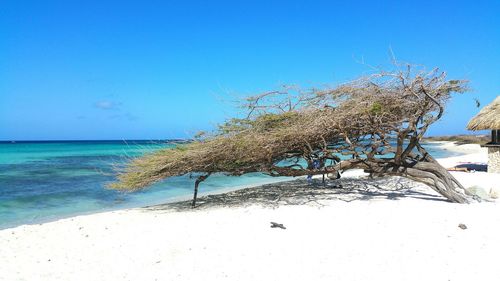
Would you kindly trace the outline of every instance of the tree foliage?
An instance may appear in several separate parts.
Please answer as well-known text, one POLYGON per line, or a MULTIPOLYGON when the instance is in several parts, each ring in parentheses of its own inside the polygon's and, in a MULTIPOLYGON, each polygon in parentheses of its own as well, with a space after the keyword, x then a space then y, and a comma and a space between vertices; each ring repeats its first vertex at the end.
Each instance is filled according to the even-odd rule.
POLYGON ((190 174, 207 176, 213 173, 223 173, 229 175, 240 175, 252 172, 259 172, 274 176, 298 176, 331 173, 341 170, 361 168, 375 176, 390 175, 400 175, 425 183, 453 202, 469 202, 471 198, 457 180, 435 161, 419 143, 427 129, 443 115, 446 103, 453 93, 464 93, 467 89, 467 80, 447 80, 445 73, 435 69, 428 71, 401 64, 392 71, 379 71, 333 88, 303 90, 297 87, 287 87, 247 98, 242 105, 245 117, 231 119, 220 125, 216 132, 200 134, 193 142, 170 149, 161 150, 133 160, 110 187, 123 190, 137 190, 168 177, 190 174), (314 166, 315 161, 322 164, 314 166))

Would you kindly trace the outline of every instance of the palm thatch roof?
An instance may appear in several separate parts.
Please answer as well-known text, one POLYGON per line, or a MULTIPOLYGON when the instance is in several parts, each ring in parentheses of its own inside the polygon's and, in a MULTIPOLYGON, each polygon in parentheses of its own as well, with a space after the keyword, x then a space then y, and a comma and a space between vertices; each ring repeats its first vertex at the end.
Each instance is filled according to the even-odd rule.
POLYGON ((466 129, 475 131, 480 130, 500 130, 500 96, 498 96, 492 103, 486 106, 473 118, 469 122, 466 129))

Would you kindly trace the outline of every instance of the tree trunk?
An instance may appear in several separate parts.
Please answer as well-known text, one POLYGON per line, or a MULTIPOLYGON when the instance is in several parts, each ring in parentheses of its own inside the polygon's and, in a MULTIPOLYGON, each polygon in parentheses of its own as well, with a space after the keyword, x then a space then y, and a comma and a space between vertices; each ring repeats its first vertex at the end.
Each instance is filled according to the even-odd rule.
POLYGON ((377 175, 396 175, 404 177, 426 184, 438 193, 452 202, 459 203, 470 203, 475 201, 479 201, 479 199, 468 192, 449 172, 437 162, 418 162, 410 165, 398 165, 391 163, 386 163, 382 165, 376 165, 368 170, 377 175))
POLYGON ((419 162, 421 166, 427 166, 428 169, 423 168, 424 171, 431 172, 437 177, 437 181, 433 177, 434 186, 430 185, 433 189, 439 193, 453 202, 462 203, 468 203, 481 201, 479 197, 473 195, 464 188, 461 184, 449 171, 439 164, 439 162, 435 159, 417 142, 416 146, 418 150, 422 155, 425 162, 419 162))
POLYGON ((194 208, 196 207, 196 203, 198 191, 199 184, 208 178, 209 174, 205 175, 203 175, 198 177, 195 182, 194 188, 194 192, 192 204, 192 208, 194 208))
POLYGON ((194 189, 194 193, 192 203, 192 208, 195 208, 196 204, 198 189, 199 183, 201 182, 198 178, 195 182, 194 189))
POLYGON ((272 176, 292 176, 317 175, 325 172, 330 173, 335 173, 341 169, 344 171, 352 169, 362 169, 374 176, 384 176, 389 175, 406 177, 415 181, 426 184, 438 193, 452 202, 459 203, 468 203, 481 200, 478 197, 471 194, 443 167, 422 148, 418 148, 422 157, 417 159, 414 155, 404 160, 402 158, 401 163, 397 163, 395 159, 379 159, 375 158, 369 159, 352 159, 342 161, 334 166, 325 167, 325 171, 317 171, 305 169, 301 170, 297 169, 291 169, 284 167, 272 167, 272 171, 267 174, 272 176))

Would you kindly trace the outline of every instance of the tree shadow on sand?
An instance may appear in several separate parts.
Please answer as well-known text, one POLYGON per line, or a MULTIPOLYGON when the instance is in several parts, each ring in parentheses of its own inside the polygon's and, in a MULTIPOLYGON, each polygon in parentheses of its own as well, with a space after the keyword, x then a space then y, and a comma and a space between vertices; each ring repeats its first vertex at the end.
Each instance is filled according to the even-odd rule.
MULTIPOLYGON (((449 202, 446 198, 439 195, 423 185, 402 177, 385 177, 376 179, 362 178, 344 178, 337 180, 328 180, 323 184, 321 180, 315 179, 312 183, 308 183, 305 179, 301 179, 264 185, 256 187, 241 189, 221 194, 209 195, 198 198, 196 210, 200 210, 217 207, 243 207, 253 205, 272 208, 288 205, 309 205, 321 207, 328 204, 328 201, 340 200, 345 202, 373 200, 398 200, 404 198, 449 202)), ((145 210, 166 210, 181 211, 192 210, 191 200, 144 207, 145 210)))

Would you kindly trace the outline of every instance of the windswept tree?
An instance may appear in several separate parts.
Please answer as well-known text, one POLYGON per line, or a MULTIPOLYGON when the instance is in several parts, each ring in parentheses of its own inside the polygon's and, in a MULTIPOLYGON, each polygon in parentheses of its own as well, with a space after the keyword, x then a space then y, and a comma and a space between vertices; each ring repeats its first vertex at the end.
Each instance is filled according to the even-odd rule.
POLYGON ((456 179, 431 156, 421 144, 421 140, 429 127, 443 116, 446 103, 453 93, 464 93, 467 89, 467 82, 462 80, 448 80, 445 73, 435 69, 431 71, 415 70, 411 65, 398 65, 394 71, 380 71, 334 88, 304 90, 296 87, 287 87, 247 98, 244 103, 245 115, 241 118, 234 118, 219 126, 218 130, 209 134, 201 134, 192 142, 170 149, 166 149, 132 160, 111 187, 122 190, 137 190, 168 177, 190 174, 196 177, 193 205, 195 204, 198 185, 214 172, 235 176, 253 172, 258 172, 273 176, 298 176, 334 173, 351 169, 362 169, 374 176, 400 176, 424 183, 452 202, 465 203, 474 200, 456 179))

